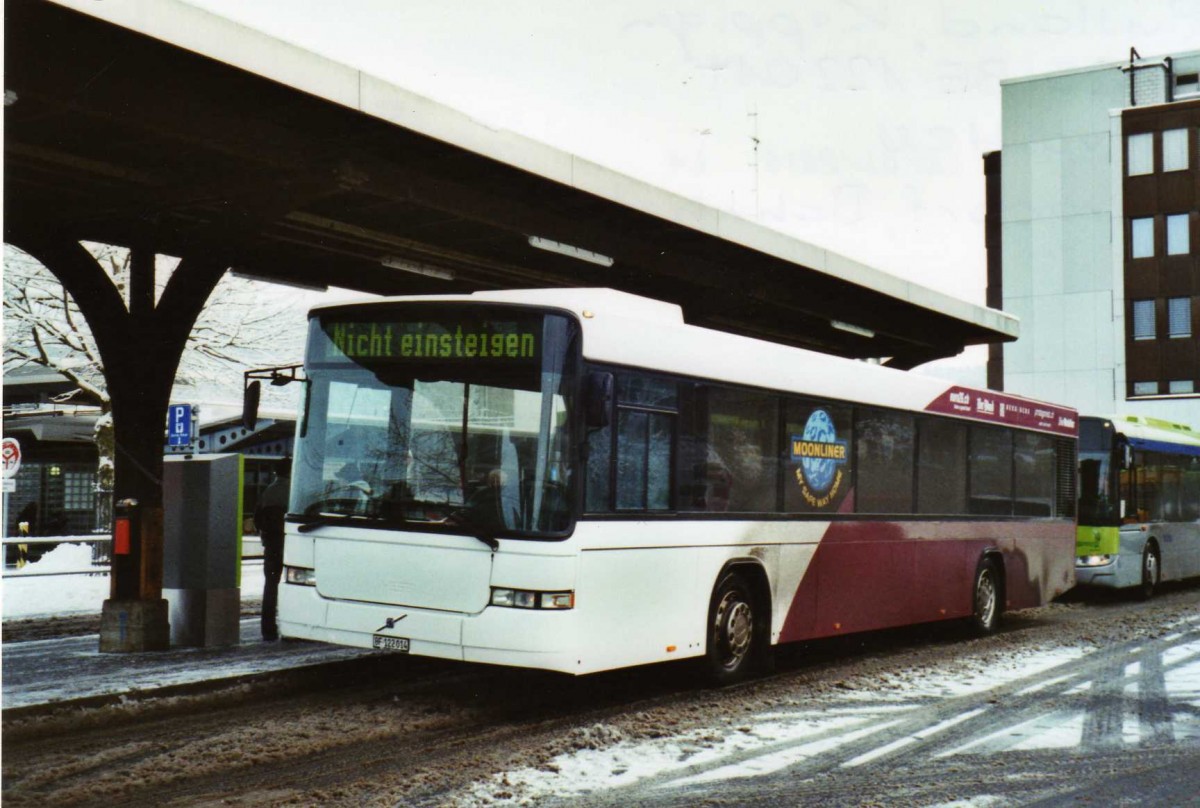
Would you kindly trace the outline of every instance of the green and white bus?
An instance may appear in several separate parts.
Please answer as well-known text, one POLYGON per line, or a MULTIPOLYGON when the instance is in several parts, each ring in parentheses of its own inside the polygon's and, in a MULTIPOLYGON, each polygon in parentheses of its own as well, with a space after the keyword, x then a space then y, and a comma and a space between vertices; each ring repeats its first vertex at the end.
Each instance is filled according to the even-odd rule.
POLYGON ((1124 588, 1138 587, 1141 597, 1150 598, 1159 582, 1200 576, 1200 432, 1186 425, 1141 416, 1081 417, 1079 454, 1080 490, 1076 572, 1077 584, 1124 588))

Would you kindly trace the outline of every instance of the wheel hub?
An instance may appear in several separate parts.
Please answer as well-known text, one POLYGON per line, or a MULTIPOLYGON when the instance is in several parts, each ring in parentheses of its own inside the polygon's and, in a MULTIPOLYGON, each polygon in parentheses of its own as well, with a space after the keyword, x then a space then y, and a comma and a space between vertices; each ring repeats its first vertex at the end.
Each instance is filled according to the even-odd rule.
POLYGON ((722 664, 729 669, 737 667, 748 653, 752 643, 753 625, 753 614, 750 605, 738 597, 736 593, 730 591, 722 600, 717 611, 715 625, 719 647, 722 651, 722 664))
POLYGON ((977 613, 981 622, 986 625, 991 623, 996 606, 996 588, 990 572, 985 571, 980 577, 976 598, 977 613))

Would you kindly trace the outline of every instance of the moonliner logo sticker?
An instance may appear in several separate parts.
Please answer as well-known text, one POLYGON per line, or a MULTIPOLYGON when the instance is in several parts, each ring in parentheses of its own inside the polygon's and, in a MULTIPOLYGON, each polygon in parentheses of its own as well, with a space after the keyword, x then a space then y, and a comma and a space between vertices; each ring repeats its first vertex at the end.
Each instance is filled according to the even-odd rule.
POLYGON ((811 508, 825 508, 834 502, 844 482, 844 466, 848 454, 847 441, 838 439, 833 421, 826 410, 817 409, 809 416, 802 435, 791 435, 791 454, 793 462, 799 464, 794 473, 803 498, 811 508))

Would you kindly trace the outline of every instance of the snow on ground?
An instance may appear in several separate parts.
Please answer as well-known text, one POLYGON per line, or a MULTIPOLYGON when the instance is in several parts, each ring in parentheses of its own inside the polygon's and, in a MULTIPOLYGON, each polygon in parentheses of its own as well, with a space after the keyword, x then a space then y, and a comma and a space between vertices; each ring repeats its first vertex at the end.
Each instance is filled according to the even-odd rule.
MULTIPOLYGON (((937 757, 1019 751, 1079 748, 1088 716, 1076 701, 1056 704, 1048 693, 1069 697, 1099 685, 1094 676, 1079 673, 1095 646, 1039 648, 1013 653, 1000 662, 993 658, 927 670, 892 673, 877 689, 848 691, 829 704, 802 709, 765 712, 732 726, 693 730, 651 740, 626 740, 602 723, 582 730, 574 751, 561 754, 540 767, 506 772, 463 791, 455 802, 465 805, 532 805, 551 798, 570 799, 635 784, 672 788, 769 774, 813 760, 847 769, 867 764, 918 743, 943 741, 937 757), (1010 718, 1003 705, 1039 693, 1048 698, 1045 711, 1031 717, 1024 712, 1010 718), (955 700, 971 696, 965 702, 961 712, 954 711, 955 700), (930 709, 941 706, 946 709, 930 721, 930 709), (978 696, 996 693, 981 705, 978 696)), ((1200 641, 1152 652, 1161 662, 1165 695, 1173 720, 1170 729, 1178 743, 1200 737, 1200 641)), ((1119 740, 1133 749, 1152 731, 1135 710, 1126 716, 1119 740)), ((1123 687, 1135 692, 1143 686, 1142 665, 1134 663, 1124 669, 1123 687)), ((981 808, 994 803, 989 796, 972 801, 949 803, 941 808, 981 808)), ((1200 615, 1172 626, 1186 631, 1200 626, 1200 615)))
POLYGON ((99 652, 98 634, 9 644, 3 650, 3 708, 24 707, 98 696, 124 695, 130 692, 147 692, 174 686, 222 680, 348 659, 379 652, 317 643, 265 642, 261 640, 259 618, 247 618, 240 621, 240 641, 238 645, 200 648, 175 647, 169 650, 144 654, 112 654, 99 652))
MULTIPOLYGON (((5 569, 0 589, 3 620, 76 614, 100 613, 103 602, 109 595, 110 585, 107 569, 102 567, 94 574, 48 575, 44 573, 62 573, 92 569, 92 551, 90 545, 82 543, 93 538, 85 536, 63 537, 63 542, 42 555, 40 559, 19 569, 5 569)), ((242 598, 259 599, 263 587, 262 564, 255 561, 245 561, 242 566, 242 598)))
MULTIPOLYGON (((89 697, 155 689, 204 681, 219 680, 352 658, 374 652, 317 643, 266 643, 261 640, 259 617, 240 620, 240 643, 232 646, 200 648, 177 648, 151 654, 100 654, 97 635, 10 643, 0 649, 3 660, 3 708, 12 708, 89 697)), ((109 576, 106 570, 92 574, 45 574, 91 569, 91 548, 84 543, 63 543, 18 570, 5 569, 2 594, 4 619, 90 614, 99 614, 109 593, 109 576)), ((241 593, 243 600, 259 600, 263 590, 262 562, 256 559, 242 563, 241 593)), ((81 542, 89 537, 68 537, 81 542)))

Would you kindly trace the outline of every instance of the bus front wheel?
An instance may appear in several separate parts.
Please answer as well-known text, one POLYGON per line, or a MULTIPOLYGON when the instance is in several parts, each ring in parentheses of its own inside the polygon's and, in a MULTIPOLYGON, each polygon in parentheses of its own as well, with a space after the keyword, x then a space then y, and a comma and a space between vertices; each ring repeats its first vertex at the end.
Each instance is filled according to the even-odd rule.
POLYGON ((723 576, 714 591, 709 612, 706 663, 708 677, 714 684, 725 685, 741 680, 748 675, 755 657, 757 640, 755 602, 751 588, 745 577, 736 572, 729 572, 723 576))
POLYGON ((1161 578, 1160 558, 1156 544, 1151 541, 1146 544, 1142 555, 1141 572, 1141 583, 1138 590, 1139 597, 1143 600, 1148 600, 1152 598, 1156 587, 1161 578))

